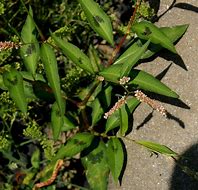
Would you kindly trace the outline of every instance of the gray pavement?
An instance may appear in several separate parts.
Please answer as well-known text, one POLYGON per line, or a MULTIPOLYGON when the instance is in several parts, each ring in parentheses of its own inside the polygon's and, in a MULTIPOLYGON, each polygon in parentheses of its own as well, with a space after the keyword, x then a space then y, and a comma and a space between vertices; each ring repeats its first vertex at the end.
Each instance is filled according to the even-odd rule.
MULTIPOLYGON (((183 104, 171 105, 167 103, 162 103, 172 116, 170 120, 155 112, 152 115, 152 109, 148 106, 142 103, 134 113, 134 119, 133 130, 128 137, 134 139, 153 141, 162 144, 166 145, 180 154, 191 156, 192 162, 189 162, 198 170, 198 93, 198 0, 177 0, 178 7, 174 7, 163 16, 156 24, 160 26, 171 26, 183 24, 190 24, 189 28, 181 40, 177 43, 176 48, 182 59, 168 52, 160 54, 163 56, 140 66, 141 69, 153 74, 157 75, 165 69, 172 63, 168 71, 161 81, 166 84, 179 94, 181 100, 187 105, 185 109, 183 104), (171 58, 170 60, 166 60, 168 54, 171 58), (145 118, 149 118, 147 122, 144 122, 145 118), (188 105, 191 109, 186 109, 188 105), (187 7, 185 3, 190 4, 187 7)), ((172 159, 161 155, 152 157, 150 152, 144 148, 126 141, 128 156, 126 169, 122 181, 122 186, 118 187, 110 183, 109 189, 134 190, 198 190, 198 182, 195 181, 183 174, 181 170, 176 167, 175 163, 172 159)), ((172 0, 161 0, 159 15, 164 12, 172 2, 172 0)))

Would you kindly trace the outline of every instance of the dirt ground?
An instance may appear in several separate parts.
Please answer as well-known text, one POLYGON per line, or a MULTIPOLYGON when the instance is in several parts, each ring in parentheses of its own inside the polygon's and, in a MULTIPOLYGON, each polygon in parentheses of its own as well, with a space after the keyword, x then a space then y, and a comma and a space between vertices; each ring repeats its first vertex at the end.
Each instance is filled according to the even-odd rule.
MULTIPOLYGON (((176 48, 180 56, 175 55, 169 52, 163 52, 159 54, 161 56, 148 63, 141 64, 141 69, 153 74, 156 76, 164 70, 169 67, 167 72, 162 79, 162 81, 179 94, 181 101, 169 100, 162 103, 171 115, 168 119, 155 112, 152 113, 152 109, 148 106, 144 104, 138 107, 134 114, 134 119, 133 130, 128 137, 133 139, 146 140, 155 142, 166 145, 178 153, 186 157, 188 159, 183 163, 193 168, 198 172, 198 73, 198 0, 177 0, 172 8, 162 16, 156 24, 159 26, 171 26, 185 24, 189 24, 189 28, 181 40, 177 43, 176 48)), ((122 181, 122 186, 118 187, 110 183, 109 189, 134 190, 198 190, 198 181, 194 180, 183 173, 181 169, 177 167, 172 158, 160 155, 158 157, 154 155, 152 157, 150 152, 144 148, 126 141, 128 155, 126 169, 122 181)), ((163 14, 168 8, 172 4, 173 0, 161 0, 158 15, 163 14)))

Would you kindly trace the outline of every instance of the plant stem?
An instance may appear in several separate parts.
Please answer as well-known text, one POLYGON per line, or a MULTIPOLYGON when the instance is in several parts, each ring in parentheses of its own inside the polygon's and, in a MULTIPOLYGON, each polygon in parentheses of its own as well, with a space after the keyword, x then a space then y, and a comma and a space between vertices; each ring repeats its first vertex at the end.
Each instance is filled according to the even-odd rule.
POLYGON ((127 30, 126 33, 122 38, 119 43, 114 50, 111 57, 108 62, 107 66, 110 66, 113 62, 114 58, 120 50, 121 47, 125 41, 127 36, 130 32, 130 29, 135 19, 136 12, 140 4, 141 0, 137 0, 135 7, 135 8, 131 17, 127 26, 127 30))
POLYGON ((30 143, 34 142, 36 140, 31 139, 29 140, 28 140, 18 145, 19 146, 23 146, 30 143))
POLYGON ((82 120, 83 128, 82 128, 84 132, 84 129, 87 130, 89 129, 89 124, 86 112, 85 107, 82 109, 81 110, 81 114, 82 120))
POLYGON ((9 153, 6 152, 2 150, 1 151, 4 157, 11 161, 12 161, 23 167, 25 167, 25 164, 21 161, 15 158, 9 153))
POLYGON ((97 80, 86 96, 82 102, 78 103, 78 107, 80 108, 80 107, 84 108, 84 107, 87 103, 89 99, 93 93, 100 83, 101 82, 97 80))

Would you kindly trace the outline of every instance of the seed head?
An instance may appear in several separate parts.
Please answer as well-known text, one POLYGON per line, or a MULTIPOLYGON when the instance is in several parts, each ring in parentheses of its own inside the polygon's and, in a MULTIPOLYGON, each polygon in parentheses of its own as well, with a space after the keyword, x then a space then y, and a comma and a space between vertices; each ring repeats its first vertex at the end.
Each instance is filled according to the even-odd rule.
POLYGON ((9 41, 5 41, 5 42, 0 41, 0 51, 3 50, 14 49, 12 48, 18 49, 21 45, 21 44, 9 41))
POLYGON ((135 93, 135 95, 134 95, 138 100, 147 104, 153 108, 155 110, 156 110, 164 116, 167 116, 167 112, 165 108, 158 102, 148 97, 143 92, 139 90, 136 90, 135 93))
POLYGON ((121 78, 120 77, 119 83, 120 85, 124 85, 130 81, 130 77, 123 76, 125 77, 121 78))
POLYGON ((105 113, 104 118, 106 119, 110 116, 123 105, 127 102, 126 100, 126 96, 122 96, 122 98, 117 101, 119 102, 116 102, 114 106, 107 112, 105 113))

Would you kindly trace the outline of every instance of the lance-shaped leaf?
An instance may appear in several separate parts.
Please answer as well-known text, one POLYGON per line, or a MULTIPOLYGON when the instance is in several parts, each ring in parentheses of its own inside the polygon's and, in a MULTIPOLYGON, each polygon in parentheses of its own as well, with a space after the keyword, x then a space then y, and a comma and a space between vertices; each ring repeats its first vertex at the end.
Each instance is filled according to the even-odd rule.
POLYGON ((24 91, 23 79, 21 75, 16 69, 12 68, 11 68, 9 72, 5 72, 3 75, 3 80, 5 85, 8 89, 10 96, 14 101, 16 105, 23 113, 27 112, 27 102, 24 91))
POLYGON ((90 85, 83 89, 78 95, 78 97, 82 100, 84 100, 90 92, 90 91, 93 92, 91 96, 92 97, 89 97, 88 103, 89 103, 95 100, 96 96, 99 94, 102 89, 102 84, 101 82, 98 84, 99 81, 93 81, 90 85))
POLYGON ((76 46, 71 43, 65 41, 58 37, 52 33, 51 34, 51 35, 54 40, 56 44, 69 59, 73 61, 76 65, 80 67, 84 70, 90 73, 94 74, 94 71, 91 63, 90 60, 87 55, 86 55, 76 46))
POLYGON ((120 124, 120 132, 121 136, 124 136, 128 129, 129 124, 128 120, 129 122, 128 117, 128 111, 129 113, 127 105, 124 104, 119 110, 120 124))
POLYGON ((107 155, 107 160, 110 170, 115 181, 117 183, 123 167, 124 161, 124 153, 122 145, 119 139, 117 138, 112 138, 108 141, 107 146, 107 151, 106 149, 107 155))
POLYGON ((102 65, 98 54, 97 53, 96 49, 92 46, 90 45, 88 53, 92 66, 95 73, 96 73, 101 69, 102 65))
POLYGON ((52 129, 54 140, 57 140, 58 139, 61 132, 61 128, 63 127, 64 121, 64 114, 61 113, 57 103, 56 101, 52 106, 51 117, 51 123, 52 129))
POLYGON ((91 189, 98 190, 107 190, 108 181, 109 169, 107 162, 106 148, 104 142, 100 141, 99 145, 91 152, 86 156, 82 158, 81 159, 83 165, 86 171, 86 177, 91 189))
POLYGON ((113 34, 112 27, 110 19, 106 14, 94 0, 78 0, 81 5, 82 8, 90 25, 94 31, 100 35, 101 37, 107 41, 112 45, 113 45, 113 34))
POLYGON ((27 17, 26 21, 22 29, 21 36, 22 39, 24 44, 22 46, 20 49, 20 53, 23 59, 26 68, 34 77, 36 70, 39 57, 39 44, 36 37, 36 30, 35 25, 33 19, 33 13, 31 7, 30 7, 28 16, 27 17))
MULTIPOLYGON (((120 119, 119 112, 118 110, 116 111, 108 118, 106 123, 105 130, 106 133, 115 128, 119 126, 120 124, 120 119)), ((127 105, 130 112, 130 113, 134 113, 133 112, 139 104, 140 102, 134 97, 130 97, 132 98, 127 99, 127 105)))
POLYGON ((68 131, 75 128, 76 127, 77 127, 70 119, 65 116, 64 117, 63 122, 64 120, 63 126, 61 130, 62 131, 68 131))
POLYGON ((173 91, 168 87, 160 81, 150 74, 140 70, 133 69, 129 75, 131 79, 129 83, 128 82, 129 87, 131 85, 135 85, 135 86, 140 88, 146 90, 159 94, 175 98, 176 98, 180 97, 173 91))
POLYGON ((171 149, 164 145, 158 144, 153 142, 145 141, 135 141, 136 143, 141 145, 147 148, 153 152, 167 155, 168 156, 176 156, 179 155, 175 152, 171 150, 171 149))
POLYGON ((57 62, 56 59, 55 54, 52 48, 47 44, 42 44, 41 49, 41 59, 44 65, 45 72, 51 88, 52 88, 54 95, 60 110, 61 110, 62 115, 65 111, 64 102, 61 95, 60 80, 58 72, 57 62))
POLYGON ((43 76, 43 75, 37 73, 34 77, 28 72, 26 71, 20 71, 20 73, 23 77, 23 78, 28 80, 29 81, 33 81, 37 80, 41 81, 46 82, 43 76))
POLYGON ((94 126, 101 118, 104 112, 101 104, 98 98, 97 98, 91 103, 92 113, 92 126, 94 126))
POLYGON ((53 161, 55 161, 59 159, 62 159, 66 157, 72 157, 79 153, 86 148, 90 146, 94 137, 92 134, 88 133, 79 133, 75 135, 68 140, 67 144, 63 146, 59 149, 57 153, 53 159, 53 161))
POLYGON ((111 66, 104 69, 100 72, 99 71, 99 75, 103 76, 105 80, 115 83, 119 83, 118 82, 120 78, 120 72, 122 69, 122 64, 116 64, 114 65, 115 64, 111 65, 111 66))
POLYGON ((160 28, 161 32, 162 32, 169 38, 171 42, 174 42, 178 40, 186 31, 189 25, 187 24, 185 25, 179 25, 171 27, 162 27, 160 28))
POLYGON ((118 58, 113 64, 122 64, 126 62, 126 61, 130 61, 131 57, 132 59, 135 54, 136 53, 140 50, 143 45, 139 39, 140 38, 135 38, 137 39, 133 39, 130 43, 131 44, 118 58))
MULTIPOLYGON (((23 82, 25 97, 28 99, 33 100, 37 98, 34 93, 33 91, 32 84, 28 82, 24 81, 23 82)), ((5 85, 3 81, 3 77, 4 76, 0 75, 0 89, 4 90, 8 90, 8 89, 5 85)), ((22 72, 18 72, 22 75, 23 76, 22 72)), ((32 76, 30 73, 29 74, 32 76)))
POLYGON ((106 85, 108 86, 104 86, 98 96, 99 99, 103 107, 103 109, 107 109, 110 105, 111 103, 112 91, 113 87, 110 85, 106 85))
POLYGON ((122 69, 120 73, 120 78, 122 78, 124 76, 128 76, 129 73, 131 69, 138 61, 142 56, 143 54, 146 50, 150 42, 151 41, 147 41, 143 46, 137 49, 138 50, 133 53, 135 54, 130 54, 126 53, 127 56, 125 57, 124 55, 122 59, 122 57, 119 59, 123 60, 123 64, 122 69))
POLYGON ((174 53, 177 53, 175 48, 172 42, 171 41, 158 27, 151 23, 147 21, 142 21, 138 23, 136 23, 132 26, 132 30, 137 34, 139 38, 146 40, 150 40, 151 42, 155 44, 159 44, 163 47, 169 50, 174 53))
MULTIPOLYGON (((163 27, 159 28, 161 32, 162 32, 169 38, 172 43, 176 42, 186 31, 189 25, 177 25, 179 26, 167 27, 163 27)), ((162 46, 160 45, 150 43, 149 47, 142 57, 142 59, 145 59, 150 57, 162 49, 162 46)), ((139 42, 140 43, 141 43, 140 39, 139 42)))
POLYGON ((37 98, 35 94, 34 93, 33 88, 31 83, 24 81, 24 89, 25 97, 29 100, 36 100, 37 98))

